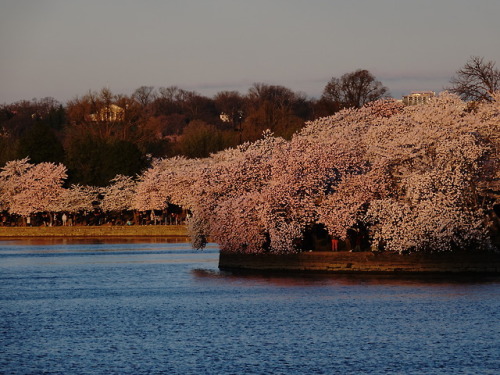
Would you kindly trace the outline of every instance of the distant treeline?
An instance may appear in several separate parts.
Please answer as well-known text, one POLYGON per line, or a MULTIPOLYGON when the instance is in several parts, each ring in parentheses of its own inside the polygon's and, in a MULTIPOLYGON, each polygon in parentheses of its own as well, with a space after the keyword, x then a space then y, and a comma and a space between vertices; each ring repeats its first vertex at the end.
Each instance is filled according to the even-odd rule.
POLYGON ((104 186, 117 174, 134 176, 149 166, 153 158, 181 155, 191 158, 206 157, 213 153, 249 141, 260 139, 267 128, 276 135, 288 139, 308 121, 333 114, 343 108, 360 107, 369 102, 388 95, 388 91, 368 70, 358 70, 327 82, 322 97, 316 100, 282 86, 256 83, 244 94, 234 91, 222 91, 210 98, 193 91, 187 91, 177 87, 162 87, 142 86, 135 90, 132 95, 115 94, 108 88, 78 96, 64 104, 52 98, 25 100, 0 106, 0 167, 9 161, 29 157, 32 163, 51 162, 63 163, 68 169, 68 184, 78 184, 104 186))

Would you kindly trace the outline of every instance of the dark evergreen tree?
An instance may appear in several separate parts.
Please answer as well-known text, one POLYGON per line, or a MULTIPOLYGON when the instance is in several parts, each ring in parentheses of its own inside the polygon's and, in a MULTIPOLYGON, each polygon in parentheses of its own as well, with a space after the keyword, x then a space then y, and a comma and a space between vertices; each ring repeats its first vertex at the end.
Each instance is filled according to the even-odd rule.
POLYGON ((108 184, 110 180, 118 174, 133 176, 139 173, 146 165, 146 160, 136 145, 129 141, 117 140, 104 140, 96 137, 86 136, 86 137, 75 139, 68 146, 65 164, 68 168, 69 172, 69 182, 89 185, 104 186, 108 184))
POLYGON ((17 158, 29 157, 32 163, 51 162, 62 162, 64 159, 64 150, 61 142, 51 127, 45 123, 39 122, 27 130, 26 130, 19 140, 19 145, 17 154, 17 158))

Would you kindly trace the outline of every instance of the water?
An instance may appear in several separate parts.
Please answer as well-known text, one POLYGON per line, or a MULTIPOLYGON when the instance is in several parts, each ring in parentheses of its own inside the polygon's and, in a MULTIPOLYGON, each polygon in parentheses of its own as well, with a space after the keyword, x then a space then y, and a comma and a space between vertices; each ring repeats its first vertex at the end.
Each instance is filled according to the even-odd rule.
POLYGON ((55 241, 0 241, 0 373, 9 374, 500 374, 500 279, 462 280, 397 279, 385 277, 242 276, 220 273, 217 269, 218 250, 214 244, 203 252, 193 251, 186 243, 150 242, 55 241))

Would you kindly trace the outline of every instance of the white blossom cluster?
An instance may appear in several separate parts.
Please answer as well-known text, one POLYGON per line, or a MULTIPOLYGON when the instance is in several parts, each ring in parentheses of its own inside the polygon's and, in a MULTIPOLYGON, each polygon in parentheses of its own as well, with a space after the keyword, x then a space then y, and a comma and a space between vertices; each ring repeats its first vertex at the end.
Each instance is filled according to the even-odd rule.
POLYGON ((45 162, 46 163, 30 164, 28 158, 23 158, 25 159, 8 162, 0 172, 0 205, 2 209, 23 216, 27 216, 36 212, 52 211, 53 207, 58 201, 64 190, 62 185, 67 176, 66 169, 64 165, 45 162))

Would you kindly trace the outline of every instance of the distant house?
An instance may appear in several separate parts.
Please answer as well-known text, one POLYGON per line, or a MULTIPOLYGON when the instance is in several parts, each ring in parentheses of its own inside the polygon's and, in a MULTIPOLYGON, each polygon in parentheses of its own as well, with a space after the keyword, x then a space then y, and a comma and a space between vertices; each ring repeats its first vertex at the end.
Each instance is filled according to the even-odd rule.
POLYGON ((427 103, 430 98, 435 97, 435 92, 431 91, 416 91, 414 92, 413 92, 409 95, 403 96, 402 101, 404 105, 418 105, 427 103))
POLYGON ((89 115, 90 121, 99 122, 116 122, 123 121, 125 117, 125 110, 121 107, 114 104, 110 104, 109 106, 106 106, 100 109, 97 113, 89 115))
POLYGON ((221 121, 226 123, 231 121, 230 116, 223 112, 219 115, 221 121))

